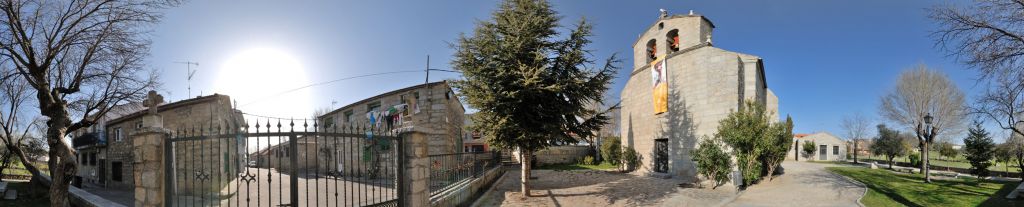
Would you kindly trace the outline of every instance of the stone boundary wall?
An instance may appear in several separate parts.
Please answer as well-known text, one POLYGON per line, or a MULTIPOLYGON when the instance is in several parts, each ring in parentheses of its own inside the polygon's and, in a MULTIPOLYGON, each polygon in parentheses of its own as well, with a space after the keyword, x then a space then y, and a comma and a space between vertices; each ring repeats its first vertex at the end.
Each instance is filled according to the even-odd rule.
POLYGON ((587 154, 590 149, 590 146, 553 146, 543 150, 541 150, 535 153, 538 165, 553 164, 568 164, 575 163, 584 158, 587 154))
POLYGON ((456 206, 469 206, 478 198, 485 193, 494 182, 503 175, 505 171, 503 167, 497 167, 489 170, 479 177, 470 180, 450 189, 437 194, 438 195, 431 196, 431 206, 439 207, 456 206))

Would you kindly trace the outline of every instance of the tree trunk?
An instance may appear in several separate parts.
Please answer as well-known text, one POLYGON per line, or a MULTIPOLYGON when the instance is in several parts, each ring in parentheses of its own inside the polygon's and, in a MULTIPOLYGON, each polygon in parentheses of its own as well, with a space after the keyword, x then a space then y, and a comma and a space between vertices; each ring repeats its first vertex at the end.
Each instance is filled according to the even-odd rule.
POLYGON ((49 193, 50 197, 50 206, 58 207, 65 206, 69 206, 68 195, 71 178, 77 173, 77 166, 75 162, 73 150, 62 140, 66 134, 66 130, 70 122, 65 109, 62 105, 58 112, 50 112, 55 114, 48 123, 47 136, 47 141, 50 148, 48 155, 52 181, 50 185, 49 193))
POLYGON ((928 143, 923 141, 921 142, 922 148, 921 172, 925 175, 924 176, 926 184, 931 182, 929 173, 928 169, 929 157, 928 143))
POLYGON ((888 161, 889 165, 888 167, 891 171, 893 168, 893 163, 894 165, 893 161, 895 157, 893 156, 889 156, 888 159, 889 163, 888 161))
POLYGON ((531 167, 531 162, 532 152, 527 151, 520 148, 521 160, 521 191, 523 197, 531 197, 529 183, 531 167))
POLYGON ((854 164, 858 164, 858 144, 856 139, 854 139, 854 148, 853 152, 854 164))

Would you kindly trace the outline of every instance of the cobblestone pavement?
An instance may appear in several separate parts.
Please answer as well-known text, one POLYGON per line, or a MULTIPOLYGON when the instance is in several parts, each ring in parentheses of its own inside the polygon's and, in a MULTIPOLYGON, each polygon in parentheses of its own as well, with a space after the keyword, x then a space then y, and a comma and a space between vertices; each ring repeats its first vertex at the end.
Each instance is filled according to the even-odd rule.
POLYGON ((842 176, 829 172, 824 168, 835 165, 828 164, 786 161, 782 165, 785 169, 785 173, 771 181, 764 181, 747 189, 737 198, 725 206, 859 206, 858 201, 866 191, 865 187, 842 176))

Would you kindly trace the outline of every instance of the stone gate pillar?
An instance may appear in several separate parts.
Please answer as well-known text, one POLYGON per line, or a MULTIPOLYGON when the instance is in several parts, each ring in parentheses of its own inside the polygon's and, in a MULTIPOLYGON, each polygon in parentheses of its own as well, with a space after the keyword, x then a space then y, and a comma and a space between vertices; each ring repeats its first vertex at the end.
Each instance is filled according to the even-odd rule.
POLYGON ((143 127, 128 136, 132 142, 133 172, 135 199, 134 206, 139 207, 159 207, 164 206, 165 175, 164 171, 165 163, 164 149, 165 141, 169 136, 169 130, 163 128, 162 123, 162 117, 157 114, 157 107, 162 101, 162 97, 153 91, 149 91, 149 96, 144 105, 149 107, 149 113, 143 116, 143 127))
POLYGON ((420 128, 410 128, 405 130, 400 136, 401 158, 401 168, 399 172, 399 199, 402 205, 400 206, 417 207, 430 207, 429 174, 428 141, 427 134, 420 128))
POLYGON ((164 188, 164 143, 169 135, 169 131, 159 127, 149 127, 147 126, 131 134, 133 159, 133 172, 135 195, 135 206, 163 206, 164 188))

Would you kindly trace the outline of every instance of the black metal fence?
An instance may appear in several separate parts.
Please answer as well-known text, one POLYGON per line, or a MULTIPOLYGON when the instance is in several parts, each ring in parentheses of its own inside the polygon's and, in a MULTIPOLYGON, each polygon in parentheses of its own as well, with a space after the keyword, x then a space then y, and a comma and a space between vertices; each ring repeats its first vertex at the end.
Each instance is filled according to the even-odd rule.
POLYGON ((339 127, 323 128, 314 122, 304 121, 300 123, 289 120, 262 120, 248 124, 226 124, 176 130, 165 143, 166 181, 171 186, 164 196, 169 206, 398 206, 399 174, 402 162, 401 143, 391 131, 370 127, 339 127))
POLYGON ((480 176, 488 170, 495 168, 500 167, 500 152, 467 152, 463 153, 429 155, 430 169, 430 177, 429 182, 431 195, 438 194, 458 185, 480 176))

